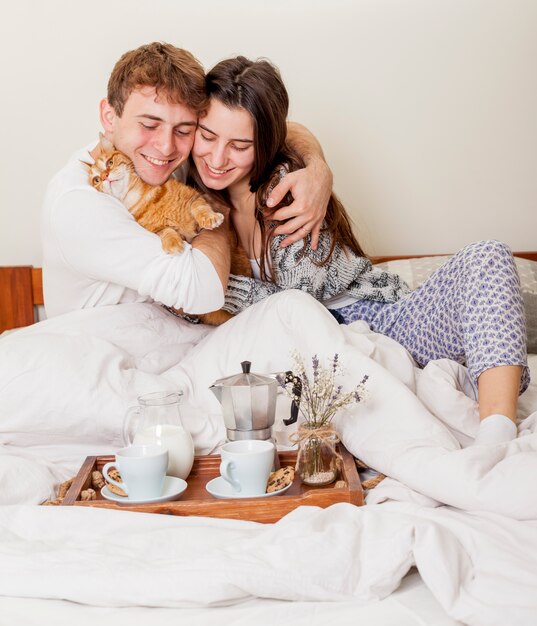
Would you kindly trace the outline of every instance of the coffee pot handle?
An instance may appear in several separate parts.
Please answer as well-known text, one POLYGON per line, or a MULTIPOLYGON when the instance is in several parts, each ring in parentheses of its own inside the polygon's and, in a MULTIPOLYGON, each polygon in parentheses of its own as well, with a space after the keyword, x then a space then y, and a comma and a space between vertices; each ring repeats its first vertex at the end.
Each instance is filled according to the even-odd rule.
POLYGON ((123 424, 123 429, 122 434, 125 447, 133 444, 134 436, 136 429, 131 426, 136 417, 139 421, 140 417, 141 408, 138 406, 134 406, 127 409, 123 424))
POLYGON ((302 388, 302 383, 300 378, 294 376, 293 371, 286 371, 285 374, 285 385, 293 383, 292 393, 294 397, 298 398, 298 401, 294 400, 291 402, 290 416, 288 419, 284 419, 283 422, 286 425, 290 425, 297 422, 302 388))

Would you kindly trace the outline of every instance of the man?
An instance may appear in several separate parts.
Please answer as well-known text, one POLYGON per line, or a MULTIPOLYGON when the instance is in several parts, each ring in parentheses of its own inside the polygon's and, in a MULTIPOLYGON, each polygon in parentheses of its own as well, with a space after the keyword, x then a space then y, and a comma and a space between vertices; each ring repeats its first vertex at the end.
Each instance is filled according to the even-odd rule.
MULTIPOLYGON (((48 317, 83 308, 130 302, 154 301, 195 314, 219 309, 223 304, 229 269, 229 254, 226 224, 213 231, 202 231, 180 255, 169 255, 163 251, 159 237, 140 226, 117 199, 97 191, 90 186, 86 167, 82 162, 95 157, 95 144, 74 154, 48 186, 42 214, 43 280, 46 313, 48 317)), ((198 115, 206 104, 204 72, 198 61, 188 52, 167 44, 152 43, 124 54, 116 64, 109 79, 107 98, 100 102, 100 118, 106 137, 132 160, 139 176, 150 185, 162 185, 172 174, 185 180, 187 160, 193 144, 198 115)), ((287 244, 303 236, 299 229, 308 224, 315 244, 331 187, 331 175, 323 159, 319 145, 306 129, 295 125, 290 132, 291 139, 304 156, 307 167, 284 180, 272 193, 271 199, 275 205, 290 190, 295 198, 294 204, 279 211, 275 218, 289 220, 278 232, 290 233, 287 244)))

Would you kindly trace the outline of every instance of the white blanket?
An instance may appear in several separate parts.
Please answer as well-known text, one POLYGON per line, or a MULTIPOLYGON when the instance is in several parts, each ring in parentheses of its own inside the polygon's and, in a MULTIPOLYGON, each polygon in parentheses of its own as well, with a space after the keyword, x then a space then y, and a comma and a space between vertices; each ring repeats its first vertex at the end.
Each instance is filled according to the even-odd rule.
MULTIPOLYGON (((250 596, 310 600, 357 598, 366 601, 390 594, 412 564, 417 564, 423 579, 449 614, 469 624, 535 624, 537 613, 537 579, 533 572, 537 549, 537 492, 530 482, 537 472, 535 413, 523 421, 517 441, 493 447, 469 447, 478 424, 476 403, 464 368, 448 361, 431 363, 424 371, 417 370, 406 351, 389 339, 371 333, 363 323, 340 328, 324 308, 302 293, 288 292, 267 299, 215 331, 182 323, 154 305, 125 305, 79 312, 50 320, 0 339, 0 504, 26 503, 0 509, 0 593, 13 596, 59 598, 109 606, 128 605, 171 606, 236 602, 250 596), (109 454, 121 444, 123 414, 141 392, 180 387, 186 395, 182 414, 200 452, 208 453, 224 440, 224 431, 219 404, 207 388, 215 379, 239 371, 240 360, 251 360, 254 372, 289 370, 291 350, 296 349, 308 360, 315 353, 322 359, 338 353, 347 372, 341 381, 350 388, 367 372, 370 399, 343 412, 336 422, 346 446, 357 456, 390 477, 372 492, 370 501, 405 500, 359 508, 340 504, 327 510, 301 509, 272 526, 211 520, 170 518, 101 510, 42 508, 27 505, 50 497, 53 485, 75 471, 88 453, 109 454), (61 564, 57 580, 44 575, 51 562, 61 564), (113 589, 103 574, 116 571, 113 589)), ((521 403, 526 415, 537 408, 533 388, 521 403)), ((280 419, 289 406, 281 397, 280 419)), ((279 419, 279 439, 286 435, 279 419)))

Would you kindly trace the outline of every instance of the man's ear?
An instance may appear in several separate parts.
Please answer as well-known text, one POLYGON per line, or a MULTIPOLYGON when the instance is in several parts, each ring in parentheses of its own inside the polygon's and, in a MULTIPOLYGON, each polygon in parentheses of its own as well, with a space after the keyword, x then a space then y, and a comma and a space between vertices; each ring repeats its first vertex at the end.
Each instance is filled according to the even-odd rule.
POLYGON ((105 98, 100 101, 100 120, 105 132, 113 132, 114 121, 116 117, 115 111, 106 98, 105 98))

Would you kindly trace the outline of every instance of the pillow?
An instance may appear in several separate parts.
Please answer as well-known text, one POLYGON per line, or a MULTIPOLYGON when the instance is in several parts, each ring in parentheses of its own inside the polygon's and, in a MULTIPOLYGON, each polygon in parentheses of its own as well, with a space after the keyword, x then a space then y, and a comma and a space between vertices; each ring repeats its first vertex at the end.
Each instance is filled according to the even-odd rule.
MULTIPOLYGON (((514 258, 519 273, 526 317, 528 340, 528 352, 537 354, 537 262, 520 258, 514 258)), ((387 271, 397 274, 402 277, 413 290, 419 287, 426 279, 433 272, 450 258, 450 256, 430 256, 420 258, 406 259, 384 262, 377 265, 387 271)))

